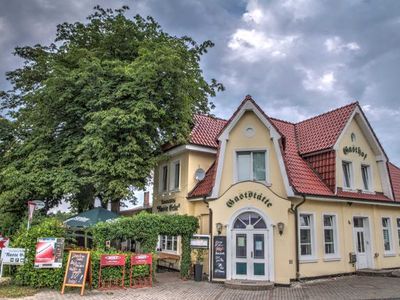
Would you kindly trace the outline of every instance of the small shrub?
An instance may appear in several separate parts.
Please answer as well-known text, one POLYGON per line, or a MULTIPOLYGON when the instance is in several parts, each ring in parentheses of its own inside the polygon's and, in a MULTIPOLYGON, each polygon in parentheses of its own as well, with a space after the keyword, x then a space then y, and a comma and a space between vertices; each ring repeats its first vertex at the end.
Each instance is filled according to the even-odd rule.
MULTIPOLYGON (((25 258, 25 264, 16 268, 15 274, 13 274, 15 283, 19 285, 23 285, 38 288, 46 287, 51 288, 60 288, 63 281, 64 272, 64 268, 38 269, 34 269, 34 261, 37 239, 46 237, 65 238, 66 232, 60 221, 52 218, 43 219, 43 220, 40 224, 32 226, 29 230, 21 228, 12 240, 12 247, 26 249, 25 258)), ((63 266, 65 266, 67 259, 67 254, 64 254, 63 266)))

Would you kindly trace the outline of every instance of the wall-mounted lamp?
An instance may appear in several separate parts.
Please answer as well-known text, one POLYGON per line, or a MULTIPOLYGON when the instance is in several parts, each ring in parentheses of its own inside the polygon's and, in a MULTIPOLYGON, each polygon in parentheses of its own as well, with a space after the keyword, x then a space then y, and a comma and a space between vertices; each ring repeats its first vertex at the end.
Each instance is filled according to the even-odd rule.
POLYGON ((280 235, 282 235, 284 230, 284 225, 285 227, 284 223, 280 222, 278 224, 277 222, 278 231, 280 235))
POLYGON ((222 232, 222 229, 223 227, 222 223, 216 223, 216 228, 219 236, 222 232))

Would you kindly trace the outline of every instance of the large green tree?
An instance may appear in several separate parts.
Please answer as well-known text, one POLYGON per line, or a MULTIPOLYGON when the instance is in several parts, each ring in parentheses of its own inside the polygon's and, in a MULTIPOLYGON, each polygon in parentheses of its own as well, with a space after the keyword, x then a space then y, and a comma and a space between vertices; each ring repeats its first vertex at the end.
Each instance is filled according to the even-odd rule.
POLYGON ((102 203, 115 202, 130 196, 131 187, 144 188, 160 154, 160 147, 167 142, 183 143, 189 135, 193 114, 200 112, 207 113, 213 104, 207 100, 223 86, 214 80, 207 82, 204 78, 199 64, 201 57, 213 44, 210 40, 199 44, 189 37, 175 37, 163 31, 153 18, 137 16, 130 18, 126 16, 127 6, 117 10, 96 7, 86 22, 64 23, 58 26, 54 43, 47 46, 21 47, 15 48, 15 54, 25 60, 24 66, 6 74, 14 89, 2 93, 2 108, 10 114, 9 121, 1 121, 12 130, 12 135, 7 135, 8 129, 0 138, 0 213, 10 212, 21 216, 26 209, 26 202, 31 198, 44 199, 49 208, 63 199, 69 200, 78 211, 92 207, 95 197, 101 198, 102 203))

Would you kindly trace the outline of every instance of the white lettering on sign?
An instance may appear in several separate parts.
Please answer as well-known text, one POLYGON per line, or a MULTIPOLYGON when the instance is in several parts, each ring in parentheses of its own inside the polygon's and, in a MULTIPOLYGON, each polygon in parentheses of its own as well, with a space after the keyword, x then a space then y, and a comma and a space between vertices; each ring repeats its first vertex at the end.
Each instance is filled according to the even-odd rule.
POLYGON ((22 265, 24 264, 25 256, 25 249, 21 248, 3 248, 1 254, 1 256, 2 264, 7 265, 22 265))

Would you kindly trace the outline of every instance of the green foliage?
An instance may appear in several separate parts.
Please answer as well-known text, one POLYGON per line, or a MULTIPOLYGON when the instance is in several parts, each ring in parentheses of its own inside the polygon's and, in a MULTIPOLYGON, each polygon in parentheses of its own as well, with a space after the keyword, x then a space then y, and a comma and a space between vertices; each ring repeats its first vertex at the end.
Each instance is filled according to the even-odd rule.
POLYGON ((207 250, 205 249, 200 248, 198 249, 194 249, 193 252, 195 256, 196 262, 196 263, 201 264, 203 264, 204 260, 204 257, 207 250))
MULTIPOLYGON (((46 237, 65 238, 66 234, 65 230, 62 226, 62 223, 56 219, 51 218, 43 219, 43 220, 40 224, 32 226, 28 232, 25 228, 21 228, 13 238, 12 243, 12 247, 21 248, 26 248, 25 261, 25 265, 16 267, 16 272, 14 275, 14 279, 17 284, 39 288, 43 287, 58 288, 61 286, 63 280, 64 272, 64 268, 48 269, 34 269, 34 261, 37 239, 46 237)), ((65 253, 64 258, 63 265, 66 264, 67 255, 65 253)))
POLYGON ((214 80, 209 83, 204 79, 200 66, 200 59, 213 44, 209 41, 199 44, 188 37, 176 37, 164 32, 153 18, 144 19, 138 15, 129 20, 125 14, 127 7, 114 11, 97 7, 86 23, 64 23, 58 26, 55 44, 20 47, 15 48, 15 54, 26 62, 23 67, 7 73, 7 78, 13 86, 12 90, 1 95, 1 109, 5 108, 12 118, 12 122, 1 120, 0 129, 0 216, 9 215, 7 223, 2 224, 4 218, 0 217, 0 227, 10 226, 11 221, 18 222, 25 213, 27 200, 40 198, 46 202, 46 211, 63 199, 69 200, 74 208, 79 212, 92 207, 95 197, 101 199, 103 205, 130 197, 132 186, 141 190, 147 184, 151 172, 157 163, 161 148, 166 142, 177 143, 185 142, 192 126, 193 114, 199 112, 207 113, 212 105, 207 99, 223 87, 214 80))
POLYGON ((197 230, 199 225, 196 217, 184 215, 170 215, 150 214, 144 212, 130 217, 120 218, 110 223, 105 222, 96 224, 92 231, 94 243, 98 249, 105 249, 105 243, 107 240, 122 239, 133 239, 140 242, 144 252, 149 253, 153 252, 156 248, 159 235, 182 236, 182 256, 180 269, 182 278, 188 278, 190 269, 191 259, 190 239, 197 230))

